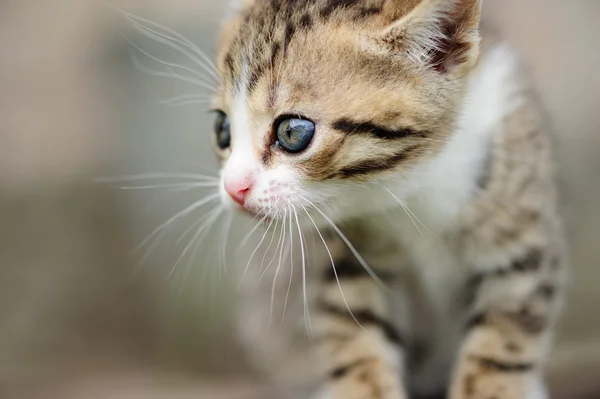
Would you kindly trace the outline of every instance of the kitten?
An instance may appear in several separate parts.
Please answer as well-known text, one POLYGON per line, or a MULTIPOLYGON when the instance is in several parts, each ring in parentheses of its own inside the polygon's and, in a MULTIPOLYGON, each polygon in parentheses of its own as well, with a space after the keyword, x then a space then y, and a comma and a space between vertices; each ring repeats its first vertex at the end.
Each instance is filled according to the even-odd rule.
POLYGON ((213 103, 218 112, 214 140, 222 165, 222 198, 225 203, 257 217, 268 228, 247 266, 239 317, 240 334, 257 364, 268 375, 279 398, 323 398, 356 399, 427 397, 441 394, 453 399, 546 398, 542 375, 563 295, 566 258, 555 188, 550 137, 534 93, 511 49, 485 32, 480 42, 480 0, 246 0, 225 23, 219 44, 218 66, 222 81, 213 103))

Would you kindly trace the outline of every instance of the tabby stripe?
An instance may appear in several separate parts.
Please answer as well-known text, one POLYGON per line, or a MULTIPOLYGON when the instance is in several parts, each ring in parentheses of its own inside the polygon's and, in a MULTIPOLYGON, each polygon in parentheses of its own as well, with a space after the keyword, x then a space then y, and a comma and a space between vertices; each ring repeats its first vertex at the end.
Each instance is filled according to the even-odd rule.
POLYGON ((334 122, 332 126, 334 129, 350 135, 356 135, 360 134, 365 135, 370 135, 380 139, 390 140, 391 139, 402 139, 408 137, 427 137, 427 133, 410 128, 397 129, 395 130, 386 128, 371 122, 358 122, 347 118, 343 118, 334 122))
POLYGON ((305 30, 309 30, 312 28, 313 24, 313 20, 310 14, 306 13, 300 18, 299 23, 300 27, 304 29, 305 30))
POLYGON ((371 16, 376 15, 382 12, 382 7, 361 7, 357 12, 354 18, 358 20, 366 18, 371 16))
MULTIPOLYGON (((326 282, 336 281, 338 279, 354 279, 363 277, 367 277, 371 278, 364 268, 360 265, 354 262, 347 260, 342 260, 335 263, 335 267, 327 268, 324 278, 326 282)), ((378 274, 381 279, 385 281, 389 281, 395 277, 392 273, 385 273, 378 270, 378 274)))
POLYGON ((539 334, 543 332, 546 328, 548 324, 547 316, 542 315, 538 314, 534 314, 530 308, 525 304, 519 311, 515 312, 509 312, 505 314, 514 324, 525 332, 529 334, 539 334))
POLYGON ((556 295, 557 287, 551 283, 543 283, 537 287, 536 293, 546 300, 551 300, 556 295))
POLYGON ((265 71, 265 67, 263 65, 259 65, 254 68, 254 69, 251 74, 248 83, 248 93, 252 93, 257 86, 258 80, 264 75, 265 71))
POLYGON ((325 19, 331 16, 336 10, 340 9, 344 9, 352 7, 359 3, 359 0, 328 0, 324 8, 320 12, 320 16, 325 19))
POLYGON ((347 365, 339 367, 333 370, 330 374, 330 380, 334 380, 343 378, 350 373, 352 369, 357 368, 363 366, 373 360, 371 359, 360 359, 347 365))
MULTIPOLYGON (((529 308, 525 305, 519 311, 513 312, 505 312, 498 315, 503 317, 509 321, 524 332, 533 335, 542 333, 548 324, 546 316, 533 314, 529 308)), ((472 315, 467 321, 465 327, 467 332, 473 329, 487 325, 489 322, 489 317, 483 312, 479 312, 472 315)))
POLYGON ((286 54, 289 46, 294 35, 295 35, 296 29, 295 25, 290 21, 286 24, 283 43, 283 54, 286 54))
POLYGON ((539 270, 542 264, 543 257, 542 252, 538 249, 532 249, 522 257, 514 260, 506 267, 500 267, 491 271, 485 271, 477 273, 471 276, 467 282, 467 304, 472 303, 475 299, 481 286, 486 279, 504 277, 510 274, 519 273, 535 272, 539 270))
POLYGON ((508 373, 523 373, 531 371, 535 368, 535 364, 527 362, 509 362, 501 361, 486 357, 474 356, 472 355, 468 357, 473 361, 478 363, 485 368, 499 372, 508 373))
POLYGON ((231 52, 228 52, 225 57, 224 59, 225 69, 229 71, 232 78, 233 78, 234 74, 234 61, 231 52))
POLYGON ((346 318, 355 323, 354 317, 362 326, 371 325, 376 326, 382 330, 389 341, 400 346, 404 346, 404 340, 399 331, 389 322, 376 315, 370 310, 366 309, 352 310, 352 314, 346 309, 342 309, 322 301, 318 304, 323 311, 334 315, 340 317, 346 318))
POLYGON ((337 173, 333 174, 343 178, 346 178, 354 176, 367 175, 371 173, 383 171, 393 168, 404 161, 411 159, 413 154, 421 147, 414 144, 414 146, 408 147, 397 153, 390 156, 363 160, 347 166, 341 169, 337 173))
POLYGON ((352 262, 347 260, 343 260, 336 263, 335 266, 327 269, 325 275, 325 281, 334 281, 337 279, 349 279, 354 278, 361 277, 365 276, 366 272, 363 267, 352 262))
POLYGON ((470 316, 466 323, 466 324, 465 328, 467 332, 473 329, 484 325, 487 324, 487 319, 486 314, 482 312, 478 312, 470 316))

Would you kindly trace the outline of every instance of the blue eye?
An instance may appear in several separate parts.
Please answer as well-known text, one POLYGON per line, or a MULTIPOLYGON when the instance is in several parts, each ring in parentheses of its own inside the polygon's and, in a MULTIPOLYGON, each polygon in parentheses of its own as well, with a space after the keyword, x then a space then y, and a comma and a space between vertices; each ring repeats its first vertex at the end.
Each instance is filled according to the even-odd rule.
POLYGON ((217 111, 217 118, 214 125, 216 137, 216 141, 219 148, 223 150, 229 148, 231 139, 230 132, 230 123, 228 118, 226 114, 221 111, 217 111))
POLYGON ((286 151, 292 153, 298 153, 303 151, 308 147, 314 136, 315 131, 315 127, 314 123, 308 120, 296 118, 287 118, 279 121, 277 128, 277 139, 280 146, 286 151))

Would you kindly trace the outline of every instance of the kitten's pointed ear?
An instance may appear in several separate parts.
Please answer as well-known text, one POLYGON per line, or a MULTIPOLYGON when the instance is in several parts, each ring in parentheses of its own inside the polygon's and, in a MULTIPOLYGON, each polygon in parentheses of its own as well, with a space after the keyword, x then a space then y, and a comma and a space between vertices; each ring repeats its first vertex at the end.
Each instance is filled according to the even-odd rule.
POLYGON ((461 74, 466 72, 476 63, 479 53, 479 26, 482 0, 423 0, 410 11, 399 18, 393 19, 393 15, 398 13, 394 4, 398 2, 398 7, 406 8, 406 1, 396 0, 390 0, 388 11, 392 17, 393 21, 378 38, 378 43, 384 45, 388 51, 402 53, 418 64, 432 68, 442 73, 461 74))

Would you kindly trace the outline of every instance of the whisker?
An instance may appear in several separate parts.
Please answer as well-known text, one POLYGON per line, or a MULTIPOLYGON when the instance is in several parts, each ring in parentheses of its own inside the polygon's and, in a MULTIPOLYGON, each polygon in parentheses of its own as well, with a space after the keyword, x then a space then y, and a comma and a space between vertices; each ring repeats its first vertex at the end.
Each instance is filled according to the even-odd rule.
POLYGON ((204 170, 205 171, 214 175, 217 180, 220 180, 220 172, 215 171, 197 162, 191 161, 190 163, 191 165, 199 168, 204 170))
MULTIPOLYGON (((271 260, 261 274, 258 281, 261 282, 264 276, 274 262, 277 257, 277 254, 279 250, 282 240, 284 234, 285 224, 285 215, 283 220, 282 218, 282 226, 280 229, 280 233, 278 241, 275 248, 275 252, 271 260)), ((287 210, 286 213, 287 215, 287 210)))
POLYGON ((271 290, 270 308, 269 319, 269 326, 273 325, 272 324, 272 320, 274 305, 274 300, 276 287, 276 283, 278 278, 279 273, 281 269, 283 256, 284 256, 284 248, 286 236, 286 230, 287 214, 288 212, 286 208, 282 221, 282 227, 281 231, 282 231, 283 238, 281 242, 281 246, 279 249, 279 256, 278 263, 273 280, 271 290))
POLYGON ((169 189, 159 193, 159 198, 152 198, 152 201, 147 201, 141 208, 145 212, 150 212, 152 208, 154 208, 159 205, 170 199, 173 199, 173 194, 179 194, 195 190, 197 187, 189 187, 185 187, 175 188, 169 189))
MULTIPOLYGON (((171 270, 168 276, 169 281, 171 279, 178 267, 180 263, 184 258, 187 253, 191 247, 195 244, 196 249, 202 241, 203 237, 201 238, 203 232, 208 231, 210 227, 214 222, 220 215, 224 208, 221 207, 208 214, 206 218, 200 219, 205 221, 198 229, 193 237, 190 241, 186 246, 171 270)), ((190 259, 193 259, 194 255, 191 256, 190 259)))
POLYGON ((383 188, 394 198, 403 209, 411 220, 415 226, 422 238, 424 236, 414 220, 419 222, 423 228, 435 238, 441 241, 443 241, 435 234, 418 218, 416 214, 410 210, 408 206, 396 196, 393 192, 383 185, 378 184, 383 188))
POLYGON ((240 244, 237 250, 238 252, 245 246, 252 235, 262 224, 262 223, 268 216, 268 214, 262 217, 256 224, 254 228, 246 235, 240 244))
POLYGON ((126 182, 147 180, 162 179, 186 179, 200 181, 208 180, 219 181, 219 178, 215 176, 210 176, 194 174, 190 174, 164 173, 161 172, 157 173, 148 173, 133 175, 128 175, 113 177, 106 177, 93 179, 96 183, 111 183, 126 182))
POLYGON ((147 244, 154 237, 160 232, 172 223, 178 219, 209 203, 218 199, 220 195, 218 192, 194 203, 188 207, 178 213, 162 224, 153 231, 150 235, 140 243, 133 252, 136 252, 147 244))
POLYGON ((145 66, 135 55, 131 54, 130 57, 134 66, 141 72, 153 76, 173 79, 178 80, 201 87, 208 89, 211 91, 215 91, 215 88, 211 85, 203 81, 193 78, 177 74, 170 67, 164 68, 169 72, 157 71, 145 66))
POLYGON ((402 208, 413 224, 417 230, 420 236, 423 237, 423 235, 415 220, 412 215, 408 211, 406 205, 394 194, 386 187, 382 185, 381 185, 397 202, 402 208))
POLYGON ((221 242, 222 242, 221 249, 222 249, 220 254, 221 256, 221 266, 219 269, 221 274, 221 269, 228 275, 227 258, 227 246, 233 218, 233 212, 228 212, 227 222, 224 226, 224 231, 221 242))
POLYGON ((362 328, 362 326, 353 313, 351 309, 344 293, 342 287, 335 265, 333 257, 327 244, 315 221, 304 206, 305 205, 301 205, 304 211, 312 223, 324 246, 328 254, 336 281, 343 301, 349 313, 356 323, 362 328))
MULTIPOLYGON (((183 278, 184 283, 187 279, 187 278, 192 267, 192 263, 196 257, 198 251, 201 244, 204 240, 210 229, 214 223, 220 215, 223 208, 221 208, 216 214, 209 222, 206 228, 201 235, 197 240, 192 253, 188 260, 188 261, 183 278)), ((183 290, 183 283, 181 287, 183 290)), ((206 270, 207 268, 203 269, 206 270)))
POLYGON ((292 216, 292 210, 290 207, 289 212, 289 222, 290 244, 290 276, 287 290, 285 298, 283 310, 282 315, 281 324, 283 324, 287 307, 290 292, 292 284, 294 268, 293 255, 293 239, 292 216))
POLYGON ((172 68, 176 68, 184 71, 189 72, 198 77, 202 79, 215 90, 218 89, 214 83, 210 81, 207 76, 193 69, 186 66, 173 63, 162 60, 151 54, 139 46, 135 44, 132 40, 125 36, 123 36, 124 40, 125 40, 133 47, 145 56, 162 65, 169 67, 171 68, 167 68, 172 71, 171 67, 172 68))
POLYGON ((306 267, 305 253, 304 242, 304 238, 300 226, 297 213, 295 209, 293 209, 294 214, 296 223, 298 230, 300 242, 301 254, 302 265, 303 303, 304 310, 305 324, 308 336, 310 341, 312 336, 310 324, 310 316, 308 306, 307 286, 306 267))
POLYGON ((207 220, 212 214, 212 212, 209 212, 201 217, 196 221, 187 229, 182 233, 176 241, 176 244, 178 244, 196 227, 200 224, 207 220))
POLYGON ((186 56, 191 60, 195 62, 215 79, 217 82, 220 81, 219 71, 207 55, 197 47, 193 42, 177 32, 160 24, 132 14, 124 13, 127 19, 134 24, 134 28, 139 32, 144 34, 152 39, 171 47, 186 56), (169 33, 175 37, 159 32, 143 24, 149 25, 169 33), (185 49, 187 48, 196 53, 196 55, 185 49), (197 54, 200 58, 196 57, 197 54))
POLYGON ((190 189, 212 187, 218 187, 219 184, 216 182, 208 182, 206 183, 179 183, 171 184, 155 185, 133 186, 119 186, 113 187, 123 190, 141 190, 164 189, 190 189))
POLYGON ((196 93, 192 93, 194 94, 186 94, 166 99, 163 99, 163 102, 174 102, 184 100, 205 99, 209 100, 213 97, 212 96, 204 94, 196 93))
POLYGON ((323 212, 311 202, 304 197, 300 196, 303 200, 307 202, 313 208, 328 222, 344 242, 348 248, 350 250, 361 265, 379 286, 387 292, 390 291, 386 284, 379 278, 372 268, 368 265, 364 259, 358 252, 353 245, 349 240, 341 231, 333 221, 323 212))
POLYGON ((249 270, 250 264, 253 258, 258 250, 261 246, 265 239, 267 234, 274 222, 274 220, 272 219, 264 233, 260 241, 252 253, 249 259, 242 275, 240 283, 238 287, 238 289, 240 289, 242 285, 248 270, 249 270))
POLYGON ((165 103, 161 101, 159 101, 161 104, 170 107, 184 107, 188 106, 205 105, 210 104, 213 102, 210 100, 197 100, 191 101, 184 101, 169 103, 165 103))
POLYGON ((274 241, 277 230, 277 228, 279 225, 279 220, 277 219, 274 226, 272 236, 268 246, 263 255, 260 266, 261 276, 264 271, 263 267, 265 259, 271 248, 274 241))
POLYGON ((187 95, 183 95, 166 99, 157 99, 159 103, 164 105, 176 107, 180 106, 200 104, 208 104, 212 102, 212 97, 209 95, 189 94, 187 95))

